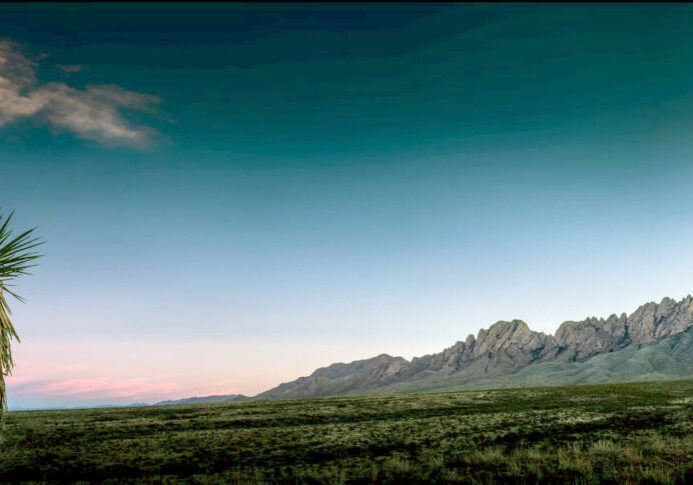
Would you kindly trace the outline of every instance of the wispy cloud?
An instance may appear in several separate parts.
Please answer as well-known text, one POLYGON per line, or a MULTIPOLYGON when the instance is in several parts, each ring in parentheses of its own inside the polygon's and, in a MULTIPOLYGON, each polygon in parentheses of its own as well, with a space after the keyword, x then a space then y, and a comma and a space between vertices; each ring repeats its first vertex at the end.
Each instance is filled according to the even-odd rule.
POLYGON ((15 392, 58 397, 63 396, 106 399, 113 398, 148 398, 152 396, 170 393, 180 390, 176 382, 153 382, 147 379, 139 378, 126 378, 94 377, 92 378, 80 378, 49 380, 33 380, 23 381, 11 378, 7 381, 13 388, 15 392))
MULTIPOLYGON (((189 385, 181 386, 174 376, 161 375, 144 378, 134 377, 101 376, 77 377, 60 377, 54 371, 42 376, 7 376, 7 383, 12 391, 13 397, 20 396, 54 400, 58 402, 109 402, 114 403, 121 402, 144 401, 153 402, 161 400, 205 395, 236 394, 241 392, 235 381, 225 380, 211 382, 204 385, 189 385)), ((62 374, 78 373, 85 370, 83 365, 61 366, 62 374)))
POLYGON ((83 69, 83 65, 57 65, 57 67, 67 73, 73 73, 81 71, 83 69))
MULTIPOLYGON (((121 111, 127 109, 143 112, 152 112, 161 99, 154 96, 129 91, 113 85, 92 85, 82 89, 76 89, 62 82, 40 83, 36 76, 37 61, 26 56, 16 43, 3 39, 0 43, 0 127, 28 118, 36 119, 60 130, 71 132, 82 138, 92 140, 109 145, 145 145, 150 142, 155 132, 149 127, 138 125, 127 119, 121 111)), ((78 66, 63 66, 63 71, 76 72, 78 66)))

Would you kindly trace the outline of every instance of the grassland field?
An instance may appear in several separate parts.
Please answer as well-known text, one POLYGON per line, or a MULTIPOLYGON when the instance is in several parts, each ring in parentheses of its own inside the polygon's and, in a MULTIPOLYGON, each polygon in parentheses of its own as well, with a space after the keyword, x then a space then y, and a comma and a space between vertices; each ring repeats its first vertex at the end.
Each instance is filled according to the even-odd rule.
POLYGON ((200 405, 10 412, 6 418, 0 449, 0 482, 203 483, 582 483, 693 483, 693 380, 629 384, 481 391, 446 392, 200 405))

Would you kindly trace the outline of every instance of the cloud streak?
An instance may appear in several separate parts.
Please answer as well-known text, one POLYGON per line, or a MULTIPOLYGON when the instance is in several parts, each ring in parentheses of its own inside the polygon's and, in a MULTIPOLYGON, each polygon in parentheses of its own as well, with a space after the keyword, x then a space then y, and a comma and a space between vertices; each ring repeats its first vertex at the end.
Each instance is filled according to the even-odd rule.
POLYGON ((16 43, 3 39, 0 43, 0 127, 26 119, 33 119, 49 125, 58 130, 70 132, 81 138, 95 141, 107 145, 143 146, 149 144, 155 133, 151 128, 133 123, 122 114, 123 109, 142 112, 153 112, 160 99, 154 96, 129 91, 113 85, 91 85, 82 90, 74 88, 62 82, 40 83, 36 76, 37 62, 23 54, 16 43))
POLYGON ((83 65, 57 65, 58 68, 67 73, 73 73, 81 71, 83 69, 83 65))
POLYGON ((147 379, 138 378, 92 377, 90 378, 73 378, 53 380, 44 380, 30 379, 26 380, 9 378, 8 382, 12 385, 14 392, 55 397, 73 397, 107 399, 120 398, 143 398, 180 391, 178 385, 174 382, 153 382, 147 379))

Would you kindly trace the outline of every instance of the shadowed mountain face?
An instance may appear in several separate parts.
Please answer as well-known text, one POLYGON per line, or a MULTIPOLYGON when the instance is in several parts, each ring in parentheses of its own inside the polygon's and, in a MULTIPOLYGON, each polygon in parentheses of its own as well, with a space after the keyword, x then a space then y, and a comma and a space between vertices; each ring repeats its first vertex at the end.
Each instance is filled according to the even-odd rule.
POLYGON ((313 374, 278 386, 255 397, 262 399, 297 398, 349 394, 456 388, 506 387, 528 385, 558 385, 629 380, 683 377, 693 374, 693 299, 690 295, 679 302, 666 297, 658 304, 653 302, 643 305, 630 315, 611 315, 608 319, 589 318, 582 321, 569 321, 561 324, 554 336, 532 331, 525 322, 518 320, 497 322, 488 329, 482 329, 476 338, 472 335, 439 353, 408 360, 383 354, 373 358, 349 363, 338 363, 316 370, 313 374))

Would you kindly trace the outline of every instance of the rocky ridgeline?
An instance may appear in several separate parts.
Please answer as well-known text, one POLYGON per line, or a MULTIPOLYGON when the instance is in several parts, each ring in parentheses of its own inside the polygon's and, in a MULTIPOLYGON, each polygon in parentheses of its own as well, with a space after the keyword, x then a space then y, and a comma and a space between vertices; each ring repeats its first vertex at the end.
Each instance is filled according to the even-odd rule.
POLYGON ((653 302, 643 305, 630 315, 612 315, 607 319, 591 317, 581 321, 568 321, 561 324, 554 336, 532 331, 522 320, 499 321, 487 329, 480 330, 476 338, 472 335, 439 353, 408 360, 383 354, 373 358, 348 363, 338 363, 316 370, 311 376, 303 377, 260 394, 257 398, 278 398, 320 396, 371 390, 399 383, 431 381, 454 377, 461 381, 509 375, 533 364, 558 360, 580 362, 602 353, 618 351, 632 345, 641 346, 652 344, 685 331, 693 326, 693 299, 690 295, 679 302, 666 297, 658 304, 653 302))

